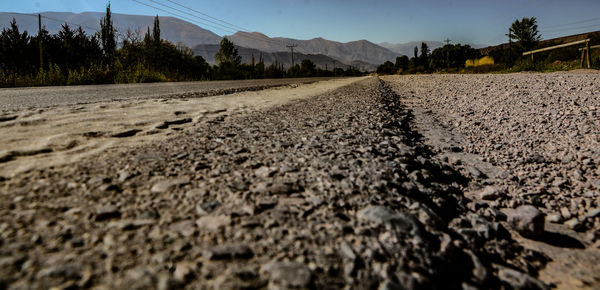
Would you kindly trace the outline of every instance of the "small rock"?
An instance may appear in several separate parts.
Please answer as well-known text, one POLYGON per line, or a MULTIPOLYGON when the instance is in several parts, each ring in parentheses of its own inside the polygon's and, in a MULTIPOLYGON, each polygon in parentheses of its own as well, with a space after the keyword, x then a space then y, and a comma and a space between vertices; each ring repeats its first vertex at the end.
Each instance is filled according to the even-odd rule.
POLYGON ((420 236, 420 222, 415 218, 409 215, 402 213, 396 213, 384 206, 368 206, 358 212, 358 219, 365 221, 372 222, 378 225, 385 224, 393 225, 406 232, 410 232, 412 234, 416 236, 420 236))
POLYGON ((293 262, 278 262, 276 263, 270 263, 264 266, 262 270, 268 273, 270 278, 271 282, 284 288, 308 288, 312 281, 312 274, 309 268, 305 265, 301 263, 293 262))
POLYGON ((565 222, 564 224, 574 231, 578 231, 582 229, 583 225, 577 217, 575 217, 565 222))
POLYGON ((119 218, 121 217, 121 213, 116 206, 112 205, 105 205, 107 206, 102 206, 96 209, 96 212, 95 221, 101 221, 115 218, 119 218))
POLYGON ((572 216, 568 208, 566 207, 562 207, 560 210, 562 217, 566 220, 571 218, 572 216))
POLYGON ((525 205, 519 207, 509 215, 508 220, 509 225, 520 234, 524 237, 533 238, 540 236, 544 231, 544 220, 545 222, 544 214, 535 207, 529 205, 525 205))
POLYGON ((250 247, 244 244, 237 244, 233 245, 228 245, 218 246, 211 248, 205 249, 203 252, 203 257, 210 260, 240 259, 248 259, 253 257, 253 252, 250 247))
POLYGON ((115 221, 111 222, 106 226, 109 228, 116 228, 122 230, 131 230, 139 228, 147 225, 151 225, 155 223, 155 220, 151 219, 134 219, 132 220, 127 220, 115 221))
POLYGON ((196 208, 196 213, 199 215, 206 215, 211 213, 213 210, 221 204, 217 201, 208 201, 197 205, 196 208))
POLYGON ((588 212, 585 216, 586 218, 591 219, 595 218, 600 216, 600 207, 598 208, 596 208, 589 211, 588 212))
POLYGON ((58 278, 66 280, 78 280, 81 278, 82 268, 81 266, 73 264, 58 264, 58 265, 43 269, 38 272, 36 276, 38 279, 47 277, 52 278, 58 278))
POLYGON ((255 174, 257 177, 264 178, 273 176, 277 171, 277 168, 271 167, 263 166, 255 170, 255 174))
POLYGON ((385 280, 378 286, 377 290, 402 290, 405 289, 398 284, 390 280, 385 280))
POLYGON ((197 225, 199 229, 204 230, 215 232, 227 226, 231 223, 231 218, 228 216, 222 215, 218 215, 220 216, 203 216, 196 220, 196 225, 197 225))
POLYGON ((563 219, 562 215, 557 213, 553 213, 546 216, 545 220, 548 222, 555 223, 560 223, 564 220, 563 219))
POLYGON ((195 265, 191 263, 187 262, 183 261, 185 262, 180 262, 176 264, 175 270, 173 274, 174 278, 180 281, 184 282, 188 280, 194 276, 194 273, 196 269, 195 265))
POLYGON ((195 233, 196 229, 193 221, 188 220, 184 220, 184 221, 177 222, 173 224, 169 227, 171 230, 179 233, 183 236, 185 237, 189 237, 193 235, 195 233))
POLYGON ((494 186, 486 186, 479 194, 479 198, 483 200, 495 200, 504 196, 505 196, 505 191, 502 189, 498 187, 494 186))
POLYGON ((183 185, 187 184, 191 181, 187 178, 183 177, 184 178, 179 178, 171 180, 165 180, 157 183, 152 186, 151 191, 151 192, 156 193, 162 193, 166 192, 174 187, 183 185))
POLYGON ((477 168, 473 166, 468 166, 466 169, 469 174, 475 178, 484 178, 485 176, 485 175, 482 171, 477 168))
POLYGON ((505 267, 501 267, 498 272, 498 278, 503 281, 507 283, 514 289, 548 289, 548 287, 541 281, 525 273, 519 272, 515 270, 505 267))

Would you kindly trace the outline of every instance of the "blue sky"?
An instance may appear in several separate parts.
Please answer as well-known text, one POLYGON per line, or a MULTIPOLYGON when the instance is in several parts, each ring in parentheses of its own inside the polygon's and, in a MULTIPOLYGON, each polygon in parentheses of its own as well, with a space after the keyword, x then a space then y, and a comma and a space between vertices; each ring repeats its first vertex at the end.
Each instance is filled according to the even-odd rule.
MULTIPOLYGON (((384 42, 400 43, 423 40, 441 41, 449 37, 454 43, 496 44, 508 41, 505 35, 512 21, 518 18, 536 16, 544 39, 584 32, 600 30, 600 0, 415 0, 261 0, 257 1, 245 0, 172 0, 185 6, 252 31, 259 31, 271 37, 281 36, 302 39, 319 37, 342 42, 364 39, 377 43, 384 42)), ((23 12, 30 13, 49 11, 72 12, 95 11, 104 11, 107 1, 101 0, 1 0, 0 5, 0 12, 23 12)), ((131 0, 113 0, 111 6, 114 13, 153 15, 174 15, 142 5, 131 0)), ((180 8, 167 0, 136 0, 153 6, 165 8, 158 3, 180 8)), ((199 19, 197 24, 221 35, 231 34, 231 30, 220 30, 201 24, 199 19)), ((180 12, 172 11, 176 14, 188 16, 180 12)), ((197 14, 191 10, 184 9, 190 13, 197 14)))

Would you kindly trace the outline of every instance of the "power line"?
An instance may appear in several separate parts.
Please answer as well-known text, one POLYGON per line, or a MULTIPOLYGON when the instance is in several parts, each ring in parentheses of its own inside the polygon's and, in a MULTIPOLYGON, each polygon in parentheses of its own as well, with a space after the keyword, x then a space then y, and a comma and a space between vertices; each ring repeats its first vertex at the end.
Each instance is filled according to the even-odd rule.
POLYGON ((576 27, 568 27, 552 29, 541 29, 542 32, 547 32, 549 33, 563 31, 572 30, 583 29, 587 28, 600 27, 600 23, 596 24, 594 24, 576 27))
MULTIPOLYGON (((136 0, 131 0, 135 2, 160 11, 168 13, 175 16, 192 22, 211 27, 224 31, 228 33, 234 33, 236 32, 226 28, 219 27, 212 25, 208 24, 195 20, 189 18, 173 12, 136 0)), ((263 41, 278 45, 279 46, 285 47, 285 44, 281 43, 269 38, 261 38, 247 31, 247 35, 242 34, 241 37, 243 37, 259 41, 263 41)), ((178 11, 206 21, 208 21, 202 18, 181 10, 162 3, 158 3, 159 4, 170 9, 178 11)), ((156 1, 152 0, 146 0, 152 2, 157 3, 156 1)), ((185 7, 191 10, 191 8, 185 7)), ((215 23, 219 25, 221 24, 215 23)), ((222 25, 221 25, 221 26, 226 27, 222 25)))
POLYGON ((201 24, 210 27, 221 30, 227 32, 232 32, 219 27, 218 27, 208 24, 200 22, 196 20, 191 19, 185 16, 180 15, 155 6, 136 0, 132 0, 132 1, 151 8, 167 13, 192 22, 201 24))
POLYGON ((210 18, 217 21, 221 22, 235 28, 235 29, 248 30, 244 28, 230 23, 226 21, 216 18, 202 12, 189 7, 183 5, 174 1, 170 0, 165 0, 179 6, 183 8, 185 8, 210 18))
POLYGON ((595 21, 600 20, 600 17, 596 17, 598 18, 593 18, 584 20, 567 23, 559 24, 555 24, 543 26, 546 28, 560 27, 569 26, 569 25, 585 23, 595 21))
POLYGON ((224 28, 219 28, 224 31, 230 32, 232 31, 231 28, 220 23, 205 19, 206 18, 199 17, 186 11, 181 10, 162 3, 154 0, 146 0, 151 2, 168 8, 191 16, 216 25, 223 27, 224 28))
MULTIPOLYGON (((278 41, 263 35, 256 35, 251 32, 251 30, 231 23, 221 19, 214 17, 202 12, 185 5, 183 5, 175 1, 171 0, 165 0, 176 5, 207 17, 212 19, 223 23, 229 26, 228 29, 239 29, 240 32, 245 32, 249 35, 240 35, 240 36, 248 38, 255 40, 267 42, 283 47, 287 45, 282 41, 278 41)), ((160 4, 163 6, 171 8, 169 9, 177 10, 177 9, 165 4, 160 4)), ((297 48, 302 51, 307 54, 311 52, 309 52, 301 47, 297 48)), ((202 17, 194 16, 195 17, 208 21, 202 17)), ((217 24, 226 27, 228 27, 221 24, 217 24)), ((156 2, 153 0, 147 0, 149 1, 156 2)), ((235 32, 229 31, 230 34, 235 32)), ((186 14, 191 15, 191 14, 186 12, 186 14)))

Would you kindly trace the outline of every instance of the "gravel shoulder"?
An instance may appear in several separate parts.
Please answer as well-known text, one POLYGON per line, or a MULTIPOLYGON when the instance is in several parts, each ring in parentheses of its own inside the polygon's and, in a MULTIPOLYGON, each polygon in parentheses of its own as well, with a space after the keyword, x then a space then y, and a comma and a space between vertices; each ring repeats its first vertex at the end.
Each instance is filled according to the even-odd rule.
POLYGON ((537 278, 549 258, 543 254, 523 248, 505 227, 506 215, 492 207, 481 212, 481 203, 467 198, 464 193, 474 179, 426 145, 415 126, 415 117, 389 85, 376 78, 366 79, 304 99, 211 120, 165 138, 123 149, 109 148, 102 154, 88 156, 72 164, 22 172, 0 180, 0 288, 17 289, 25 288, 166 289, 241 289, 264 288, 337 289, 346 287, 360 289, 473 289, 544 289, 549 286, 537 278))
POLYGON ((487 75, 453 75, 397 76, 383 78, 403 98, 403 102, 415 115, 415 125, 425 142, 472 180, 465 190, 465 195, 481 202, 482 214, 489 209, 510 213, 522 205, 533 205, 544 212, 546 222, 544 235, 535 239, 524 238, 513 232, 522 245, 545 254, 553 260, 540 274, 541 279, 563 289, 586 288, 597 289, 600 285, 600 155, 600 74, 592 70, 572 73, 487 75))

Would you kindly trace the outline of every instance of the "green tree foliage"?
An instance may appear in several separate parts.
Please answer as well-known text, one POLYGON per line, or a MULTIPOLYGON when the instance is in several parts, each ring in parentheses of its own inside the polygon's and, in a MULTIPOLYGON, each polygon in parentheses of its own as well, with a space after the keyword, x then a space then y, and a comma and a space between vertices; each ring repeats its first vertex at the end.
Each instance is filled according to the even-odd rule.
POLYGON ((395 62, 394 67, 395 71, 397 72, 401 70, 403 72, 407 70, 409 65, 409 59, 407 56, 403 55, 404 56, 397 57, 395 62))
POLYGON ((479 50, 471 48, 469 45, 454 44, 456 45, 448 44, 440 48, 434 50, 429 57, 430 68, 436 70, 444 69, 448 68, 464 68, 467 59, 474 59, 482 57, 479 50))
POLYGON ((386 61, 385 63, 379 66, 378 65, 377 72, 379 74, 394 74, 395 72, 395 67, 394 63, 390 62, 391 61, 386 61))
POLYGON ((312 77, 316 76, 317 72, 316 66, 312 61, 308 59, 304 59, 301 63, 299 73, 300 71, 299 76, 306 77, 312 77))
POLYGON ((153 35, 152 33, 154 43, 155 45, 159 45, 161 42, 161 38, 160 25, 158 15, 154 17, 153 31, 153 35))
POLYGON ((112 16, 109 3, 106 9, 106 15, 101 19, 100 24, 101 29, 100 32, 100 37, 103 51, 105 58, 106 65, 110 67, 114 64, 115 56, 117 47, 115 33, 116 31, 113 25, 112 16))
POLYGON ((215 56, 215 60, 219 63, 219 67, 224 64, 228 64, 239 65, 241 62, 241 56, 238 55, 238 51, 234 44, 225 37, 220 41, 220 48, 215 56))
POLYGON ((430 50, 429 51, 428 45, 424 42, 422 42, 421 47, 421 53, 419 59, 419 64, 423 66, 425 70, 425 71, 429 70, 429 62, 428 58, 430 50))
POLYGON ((527 18, 526 17, 519 20, 515 20, 512 24, 509 30, 511 34, 511 39, 517 40, 520 47, 524 50, 528 50, 532 49, 539 40, 541 40, 541 36, 538 30, 537 20, 535 17, 527 18))

